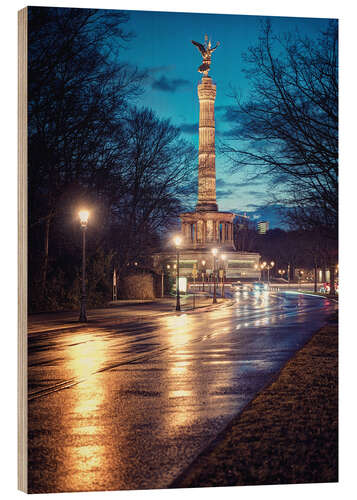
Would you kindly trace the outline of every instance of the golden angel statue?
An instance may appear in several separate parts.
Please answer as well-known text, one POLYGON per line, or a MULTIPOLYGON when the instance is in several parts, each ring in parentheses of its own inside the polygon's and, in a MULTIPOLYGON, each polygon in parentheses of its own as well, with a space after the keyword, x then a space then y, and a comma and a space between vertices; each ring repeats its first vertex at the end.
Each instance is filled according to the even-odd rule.
POLYGON ((210 69, 211 61, 211 56, 212 54, 220 44, 218 41, 215 47, 211 47, 211 40, 208 40, 208 36, 206 34, 205 36, 205 40, 204 44, 202 44, 198 42, 192 40, 192 42, 199 50, 203 58, 203 60, 202 64, 198 67, 198 72, 202 73, 207 76, 210 69))

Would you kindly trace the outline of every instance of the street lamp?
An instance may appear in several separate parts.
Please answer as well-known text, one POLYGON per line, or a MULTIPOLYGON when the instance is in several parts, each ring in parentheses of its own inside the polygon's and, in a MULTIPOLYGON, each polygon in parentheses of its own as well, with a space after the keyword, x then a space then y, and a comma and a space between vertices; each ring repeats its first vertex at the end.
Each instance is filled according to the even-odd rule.
POLYGON ((269 284, 269 271, 273 268, 275 264, 274 261, 271 261, 269 265, 266 266, 267 272, 268 272, 267 276, 267 280, 269 284))
POLYGON ((176 247, 176 311, 181 311, 180 302, 179 280, 179 248, 183 239, 179 236, 174 237, 174 243, 176 247))
POLYGON ((89 216, 89 212, 86 210, 82 210, 79 212, 79 216, 82 233, 82 289, 80 303, 80 311, 79 322, 87 322, 86 307, 86 279, 85 275, 86 271, 86 233, 88 222, 89 216))
POLYGON ((202 291, 204 291, 204 287, 205 275, 206 270, 205 269, 206 261, 204 260, 203 259, 201 263, 202 265, 202 291))
POLYGON ((213 302, 214 304, 217 303, 216 290, 216 256, 218 252, 219 251, 215 248, 213 248, 212 251, 214 264, 213 269, 214 288, 213 298, 213 302))
MULTIPOLYGON (((263 262, 260 266, 261 271, 261 275, 260 280, 262 280, 263 275, 264 277, 263 273, 262 273, 265 268, 266 264, 266 262, 263 262)), ((264 279, 263 280, 264 282, 264 279)))
POLYGON ((302 276, 303 276, 304 272, 303 270, 300 270, 298 274, 298 288, 300 288, 302 276))
POLYGON ((285 269, 279 269, 278 272, 280 276, 280 278, 284 278, 282 277, 284 276, 286 272, 285 269))
POLYGON ((221 295, 223 299, 225 297, 224 292, 224 281, 225 265, 226 255, 222 254, 221 256, 222 262, 222 268, 221 272, 222 272, 221 280, 222 284, 222 288, 221 295))

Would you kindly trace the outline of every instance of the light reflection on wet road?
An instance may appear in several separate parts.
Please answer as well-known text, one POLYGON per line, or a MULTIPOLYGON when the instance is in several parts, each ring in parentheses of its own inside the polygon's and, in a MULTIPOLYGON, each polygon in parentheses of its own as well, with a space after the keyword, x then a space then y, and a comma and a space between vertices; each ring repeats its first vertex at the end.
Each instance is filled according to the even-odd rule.
POLYGON ((201 452, 234 415, 238 413, 322 324, 336 307, 330 300, 290 293, 282 294, 241 292, 236 295, 234 305, 207 311, 197 311, 191 314, 154 315, 136 320, 132 317, 118 323, 73 328, 45 333, 46 324, 29 335, 29 488, 31 492, 73 491, 154 488, 165 487, 201 452))

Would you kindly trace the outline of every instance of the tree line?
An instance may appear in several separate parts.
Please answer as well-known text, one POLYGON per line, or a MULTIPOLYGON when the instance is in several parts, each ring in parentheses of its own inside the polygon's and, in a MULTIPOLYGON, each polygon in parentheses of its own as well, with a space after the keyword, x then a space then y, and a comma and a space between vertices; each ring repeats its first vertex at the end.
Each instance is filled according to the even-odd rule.
POLYGON ((334 282, 333 273, 338 261, 338 20, 329 20, 326 28, 315 37, 303 36, 297 31, 282 35, 275 35, 270 19, 262 23, 259 40, 244 56, 245 66, 244 70, 249 82, 250 94, 243 98, 233 90, 233 105, 228 109, 227 117, 232 125, 227 141, 221 145, 221 151, 230 158, 234 171, 246 172, 253 178, 264 178, 270 197, 269 202, 285 207, 282 216, 290 231, 270 231, 268 235, 262 237, 251 231, 237 233, 236 247, 248 251, 260 251, 263 256, 293 266, 327 267, 332 270, 331 283, 333 293, 334 282))
POLYGON ((89 305, 97 305, 107 300, 111 292, 111 277, 115 265, 119 278, 126 270, 127 264, 139 259, 145 260, 160 240, 160 231, 170 229, 186 199, 185 186, 190 182, 195 156, 193 148, 180 137, 180 131, 167 120, 162 120, 151 110, 139 106, 147 74, 125 62, 125 48, 135 36, 126 30, 128 15, 122 12, 105 10, 30 7, 29 12, 28 92, 28 169, 29 247, 29 311, 77 307, 78 301, 81 238, 77 214, 80 208, 87 207, 90 212, 88 232, 88 263, 89 305))
POLYGON ((250 92, 244 99, 237 92, 233 92, 234 103, 227 113, 232 126, 228 141, 221 146, 221 150, 230 157, 235 171, 247 171, 254 177, 263 175, 269 189, 274 195, 270 201, 287 207, 286 218, 295 229, 315 230, 336 241, 338 232, 338 21, 332 19, 325 30, 315 37, 302 36, 298 31, 278 36, 274 33, 271 22, 267 20, 263 23, 259 40, 245 55, 245 74, 248 79, 250 92))

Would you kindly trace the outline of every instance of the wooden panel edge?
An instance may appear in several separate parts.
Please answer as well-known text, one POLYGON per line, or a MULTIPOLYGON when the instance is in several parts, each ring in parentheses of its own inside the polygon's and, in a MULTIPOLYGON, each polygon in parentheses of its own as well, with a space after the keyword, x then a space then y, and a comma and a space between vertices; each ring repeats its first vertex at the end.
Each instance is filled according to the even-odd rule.
POLYGON ((18 12, 18 489, 28 492, 28 445, 27 418, 28 414, 27 397, 27 292, 27 165, 27 76, 28 54, 28 10, 24 8, 18 12))

